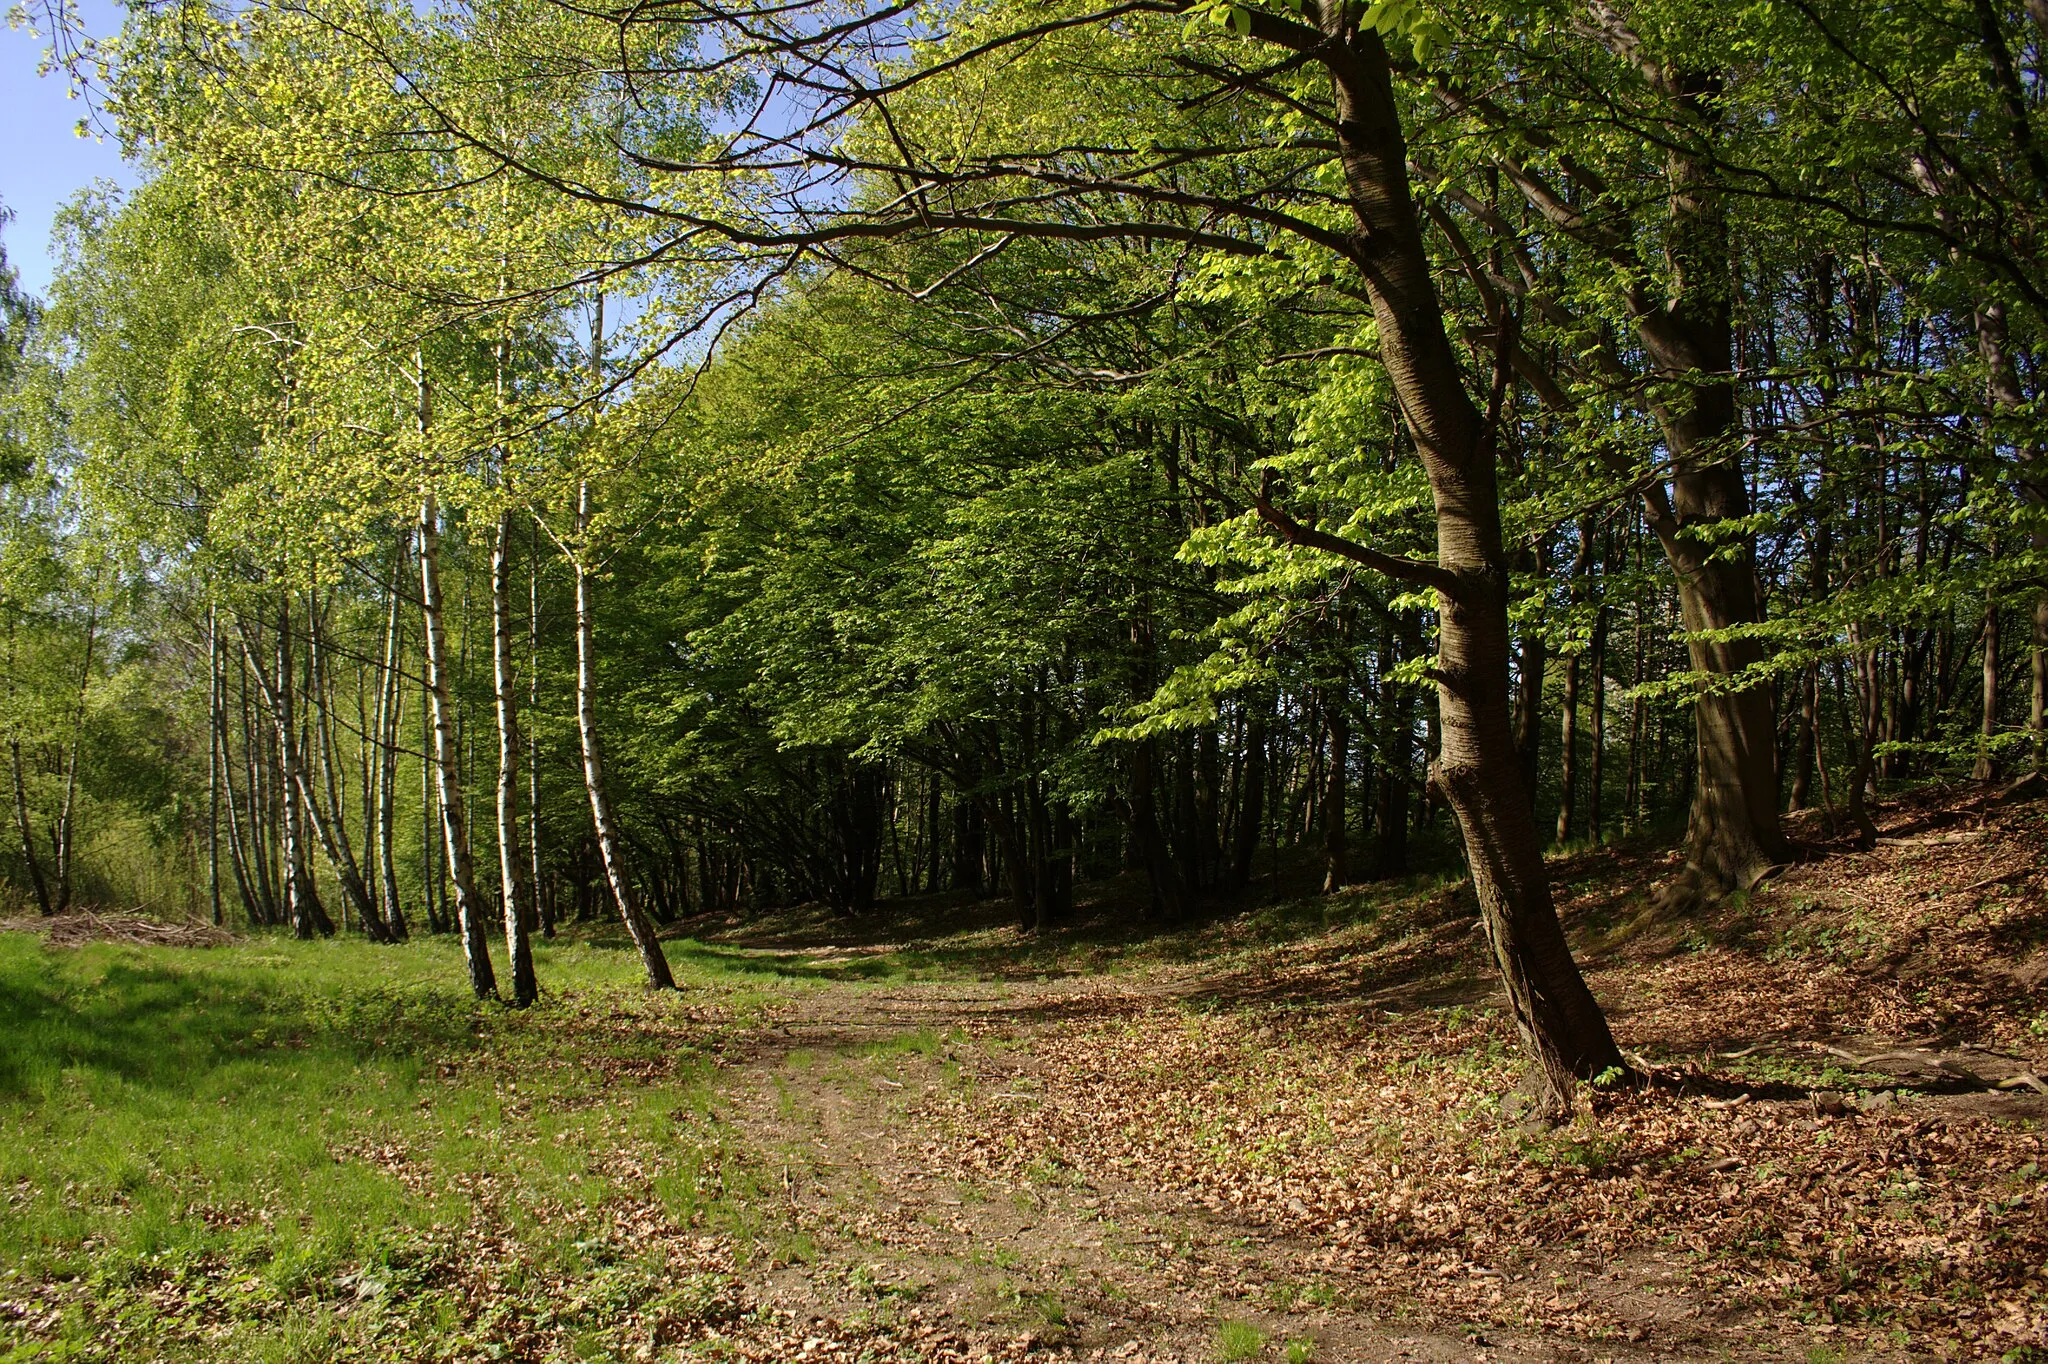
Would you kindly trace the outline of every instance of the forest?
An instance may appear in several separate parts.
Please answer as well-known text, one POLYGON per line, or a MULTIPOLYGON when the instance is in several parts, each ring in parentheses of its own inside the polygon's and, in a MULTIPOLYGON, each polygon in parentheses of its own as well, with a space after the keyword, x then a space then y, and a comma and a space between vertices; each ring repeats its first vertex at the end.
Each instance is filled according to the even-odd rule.
POLYGON ((2048 897, 2048 5, 2036 0, 556 0, 130 0, 119 34, 94 38, 64 0, 17 12, 138 174, 66 205, 53 284, 31 295, 0 253, 0 603, 4 632, 0 1110, 0 1359, 1159 1358, 2048 1358, 2048 1009, 2048 897))

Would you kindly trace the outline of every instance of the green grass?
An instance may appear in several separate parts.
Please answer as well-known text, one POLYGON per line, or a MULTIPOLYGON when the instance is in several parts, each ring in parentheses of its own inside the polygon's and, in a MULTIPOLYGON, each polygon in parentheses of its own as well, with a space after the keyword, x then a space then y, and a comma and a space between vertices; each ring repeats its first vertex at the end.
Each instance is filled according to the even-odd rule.
POLYGON ((1250 1323, 1232 1318, 1222 1323, 1218 1331, 1217 1353, 1220 1360, 1228 1364, 1255 1359, 1264 1351, 1267 1341, 1266 1333, 1250 1323))
MULTIPOLYGON (((642 996, 629 955, 569 943, 538 948, 544 1003, 521 1013, 469 998, 453 943, 428 941, 398 949, 260 938, 206 951, 114 946, 51 950, 30 934, 0 932, 0 1299, 32 1297, 30 1320, 61 1314, 62 1331, 19 1332, 18 1319, 0 1316, 0 1362, 110 1355, 173 1359, 393 1358, 394 1341, 457 1341, 478 1329, 463 1310, 461 1283, 486 1273, 515 1305, 526 1280, 587 1317, 591 1348, 609 1350, 604 1330, 651 1294, 676 1291, 660 1254, 640 1258, 607 1224, 621 1197, 653 1202, 674 1226, 725 1231, 741 1249, 752 1245, 754 1173, 712 1113, 708 1083, 718 1025, 692 1021, 677 998, 642 996)), ((690 982, 743 1016, 762 1001, 756 986, 692 968, 690 982)))

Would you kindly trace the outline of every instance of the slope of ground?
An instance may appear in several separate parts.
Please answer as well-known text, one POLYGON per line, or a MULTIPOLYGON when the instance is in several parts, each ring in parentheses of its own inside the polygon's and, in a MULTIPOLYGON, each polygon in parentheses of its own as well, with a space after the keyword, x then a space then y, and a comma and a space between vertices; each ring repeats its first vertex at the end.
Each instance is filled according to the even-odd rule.
POLYGON ((1932 790, 1888 811, 1874 849, 1814 841, 1814 857, 1710 917, 1651 919, 1646 892, 1670 867, 1661 852, 1603 849, 1558 860, 1559 893, 1594 987, 1652 1084, 1589 1090, 1568 1124, 1519 1120, 1514 1051, 1467 899, 1456 884, 1376 888, 1255 908, 1165 935, 1115 917, 1045 940, 1024 940, 993 911, 967 932, 937 932, 958 905, 920 903, 877 923, 694 924, 672 947, 689 987, 680 997, 641 996, 622 953, 583 942, 543 948, 544 1005, 519 1015, 462 1000, 451 948, 243 941, 203 952, 129 942, 69 949, 0 934, 0 1352, 0 1359, 1307 1359, 2048 1358, 2048 1156, 2043 1155, 2048 804, 1932 790))

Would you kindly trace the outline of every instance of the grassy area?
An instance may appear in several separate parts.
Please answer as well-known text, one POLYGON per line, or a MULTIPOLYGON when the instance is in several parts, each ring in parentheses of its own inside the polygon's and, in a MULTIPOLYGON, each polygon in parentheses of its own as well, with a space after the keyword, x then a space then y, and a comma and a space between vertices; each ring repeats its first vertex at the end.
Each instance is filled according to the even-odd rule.
POLYGON ((542 946, 539 967, 552 989, 545 1004, 521 1014, 468 999, 452 943, 422 942, 401 950, 264 938, 206 951, 106 945, 50 950, 29 934, 0 934, 0 1292, 0 1360, 99 1356, 300 1360, 433 1352, 470 1340, 515 1338, 532 1323, 477 1318, 469 1292, 479 1275, 550 1285, 529 1315, 558 1317, 569 1302, 585 1357, 604 1357, 618 1342, 606 1332, 675 1284, 657 1236, 636 1247, 611 1233, 618 1209, 631 1206, 680 1228, 716 1228, 747 1244, 746 1165, 714 1118, 706 1079, 725 1030, 761 1002, 753 984, 695 966, 688 999, 642 997, 630 956, 580 945, 542 946))

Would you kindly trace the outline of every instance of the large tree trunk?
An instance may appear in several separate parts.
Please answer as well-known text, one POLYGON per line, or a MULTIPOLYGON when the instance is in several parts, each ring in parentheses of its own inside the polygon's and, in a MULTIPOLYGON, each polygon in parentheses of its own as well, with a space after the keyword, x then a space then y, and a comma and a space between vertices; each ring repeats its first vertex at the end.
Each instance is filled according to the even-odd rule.
MULTIPOLYGON (((1741 521, 1751 513, 1736 444, 1739 430, 1733 382, 1732 272, 1727 226, 1709 169, 1674 151, 1668 161, 1670 302, 1641 313, 1636 328, 1656 373, 1672 390, 1652 405, 1674 465, 1667 506, 1661 496, 1645 497, 1648 516, 1676 580, 1692 670, 1716 678, 1733 678, 1765 660, 1763 643, 1742 630, 1763 620, 1748 536, 1732 548, 1686 533, 1696 527, 1741 521)), ((1697 775, 1690 817, 1685 873, 1666 895, 1670 903, 1749 887, 1793 856, 1780 819, 1773 690, 1761 677, 1745 686, 1704 690, 1695 704, 1697 775)), ((1672 72, 1676 100, 1688 108, 1702 107, 1719 89, 1714 77, 1672 72)))
POLYGON ((590 510, 588 483, 581 483, 578 490, 577 516, 578 556, 574 563, 577 657, 577 712, 586 790, 604 870, 619 914, 640 955, 650 989, 673 989, 676 985, 659 941, 636 901, 605 780, 596 716, 594 628, 589 577, 583 558, 590 510))
POLYGON ((495 974, 489 955, 484 906, 476 887, 459 766, 459 756, 449 691, 447 647, 444 626, 444 600, 439 569, 440 530, 437 497, 430 491, 423 496, 416 532, 422 594, 425 682, 432 741, 432 768, 437 779, 444 860, 454 886, 457 918, 471 987, 478 999, 497 995, 495 974))
MULTIPOLYGON (((2027 399, 2011 353, 2004 305, 1993 300, 1980 306, 1975 313, 1978 348, 1987 370, 1987 400, 1995 422, 2022 407, 2027 399)), ((2029 728, 2033 736, 2033 760, 2037 767, 2048 762, 2048 585, 2038 589, 2030 618, 2031 684, 2029 728)), ((2038 509, 2048 506, 2048 447, 2030 433, 2014 435, 2021 496, 2038 509)), ((1986 664, 1986 740, 1995 733, 1996 693, 1996 644, 1991 642, 1986 664)), ((1988 743, 1976 766, 1979 780, 1990 780, 1997 768, 1988 743)), ((2030 531, 2030 546, 2038 553, 2048 552, 2048 529, 2038 525, 2030 531)), ((1987 617, 1995 617, 1996 605, 1987 608, 1987 617)))
MULTIPOLYGON (((1378 32, 1348 28, 1348 8, 1321 6, 1328 41, 1318 54, 1333 75, 1339 155, 1360 231, 1353 247, 1376 321, 1381 358, 1429 479, 1437 514, 1437 557, 1434 566, 1383 561, 1382 567, 1437 591, 1441 603, 1437 676, 1441 730, 1437 775, 1461 826, 1482 917, 1521 1039, 1551 1106, 1565 1103, 1574 1079, 1589 1079, 1623 1066, 1607 1023, 1571 956, 1552 901, 1529 796, 1519 771, 1509 682, 1508 561, 1503 545, 1493 435, 1464 388, 1461 367, 1447 337, 1407 177, 1407 152, 1393 97, 1387 57, 1378 32)), ((1502 376, 1498 364, 1492 419, 1499 419, 1502 376)))
POLYGON ((494 701, 499 744, 499 765, 496 789, 496 822, 504 929, 509 966, 512 973, 512 1005, 521 1009, 533 1003, 539 994, 522 895, 523 877, 518 807, 518 777, 520 746, 517 719, 517 681, 512 660, 510 593, 510 546, 513 522, 510 510, 499 513, 492 548, 492 617, 494 701))

